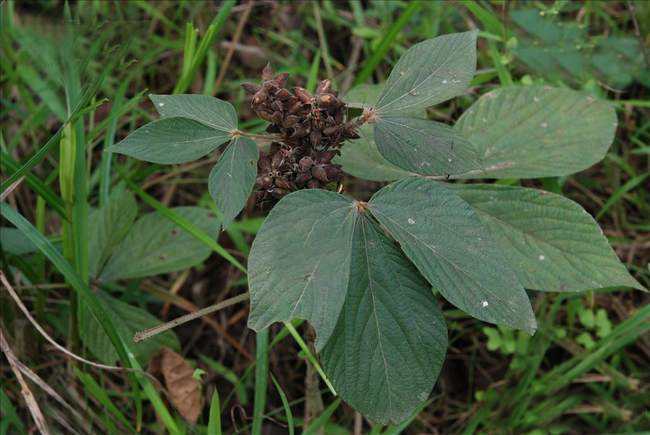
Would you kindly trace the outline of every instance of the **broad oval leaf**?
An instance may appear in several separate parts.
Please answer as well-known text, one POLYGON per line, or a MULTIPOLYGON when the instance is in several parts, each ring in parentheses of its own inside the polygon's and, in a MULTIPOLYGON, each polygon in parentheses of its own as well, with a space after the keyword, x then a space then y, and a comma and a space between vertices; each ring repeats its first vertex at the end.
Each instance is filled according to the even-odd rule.
POLYGON ((237 129, 237 114, 233 106, 229 103, 211 96, 205 95, 184 94, 176 95, 160 95, 150 94, 149 96, 161 116, 166 118, 171 117, 180 117, 194 120, 214 129, 229 133, 237 129))
POLYGON ((530 178, 568 175, 586 168, 601 160, 613 141, 617 123, 614 108, 608 103, 584 94, 566 89, 558 89, 545 86, 524 87, 514 86, 499 89, 483 95, 461 117, 455 126, 456 131, 466 137, 474 146, 481 161, 483 172, 468 174, 461 178, 530 178))
POLYGON ((20 256, 32 253, 38 251, 38 247, 17 228, 9 227, 0 227, 0 248, 3 254, 5 253, 12 255, 20 256))
MULTIPOLYGON (((177 271, 200 264, 210 255, 211 249, 188 233, 180 228, 176 224, 157 212, 153 212, 143 216, 137 220, 121 243, 115 249, 100 276, 102 282, 114 281, 118 279, 136 278, 177 271)), ((219 221, 210 210, 198 207, 176 207, 174 211, 195 224, 209 234, 215 234, 219 227, 219 221)))
POLYGON ((138 208, 136 201, 132 193, 127 190, 122 186, 118 186, 110 193, 108 203, 90 213, 89 220, 93 226, 93 230, 89 235, 89 274, 94 277, 98 275, 115 248, 127 234, 137 216, 138 208))
POLYGON ((209 191, 222 215, 222 224, 224 228, 229 225, 245 205, 255 183, 257 172, 257 162, 259 155, 257 144, 249 138, 237 136, 228 146, 218 162, 213 168, 210 174, 208 183, 209 191))
POLYGON ((475 72, 476 66, 476 45, 477 31, 443 35, 417 44, 409 48, 394 67, 378 100, 376 107, 377 114, 395 114, 404 115, 404 111, 417 108, 425 108, 442 102, 461 94, 468 86, 475 72))
POLYGON ((429 285, 393 242, 383 234, 366 218, 361 218, 355 232, 347 295, 335 330, 320 355, 326 373, 343 399, 369 419, 380 424, 403 421, 429 396, 442 366, 447 349, 447 332, 443 316, 436 303, 429 285))
POLYGON ((335 157, 333 162, 341 165, 345 172, 354 176, 368 180, 377 181, 390 181, 410 176, 414 174, 400 168, 386 160, 379 152, 375 143, 374 136, 373 127, 369 125, 363 125, 358 131, 360 138, 346 142, 341 149, 341 154, 335 157))
POLYGON ((316 348, 320 349, 327 342, 333 331, 346 295, 350 262, 353 231, 358 217, 356 208, 350 199, 333 192, 315 189, 295 192, 283 198, 270 212, 253 243, 249 259, 249 283, 251 307, 248 323, 249 327, 257 331, 265 328, 272 323, 300 318, 309 321, 317 333, 316 348))
POLYGON ((628 272, 609 245, 597 223, 581 206, 562 196, 540 190, 510 186, 467 184, 454 186, 456 193, 469 203, 492 233, 503 253, 525 288, 547 291, 580 291, 605 287, 622 286, 644 289, 628 272))
POLYGON ((166 164, 184 163, 195 160, 211 152, 224 143, 231 139, 230 133, 212 128, 192 119, 176 117, 158 119, 141 127, 119 143, 109 148, 113 152, 124 154, 142 160, 155 163, 166 164))
POLYGON ((374 130, 377 147, 382 156, 391 163, 408 172, 424 175, 443 176, 452 176, 456 177, 475 171, 480 172, 480 164, 472 144, 448 125, 430 120, 405 117, 386 116, 377 119, 374 130))
POLYGON ((489 230, 466 202, 443 184, 430 180, 415 178, 407 178, 387 186, 374 195, 369 204, 371 212, 399 243, 406 254, 425 277, 449 302, 474 317, 488 322, 505 325, 532 333, 536 327, 536 321, 527 294, 501 253, 489 230))
MULTIPOLYGON (((342 165, 344 171, 356 177, 374 181, 391 181, 415 174, 403 170, 388 161, 378 152, 374 137, 373 125, 365 124, 358 131, 360 139, 348 140, 341 149, 341 155, 334 157, 334 163, 342 165)), ((364 84, 351 89, 343 98, 348 107, 357 108, 374 107, 379 96, 384 87, 384 84, 364 84)), ((408 114, 413 117, 426 118, 426 113, 419 108, 408 114)))
MULTIPOLYGON (((129 347, 141 364, 146 364, 152 356, 165 346, 180 351, 180 342, 173 331, 166 331, 151 338, 137 343, 133 343, 133 335, 137 332, 159 325, 161 321, 147 311, 139 307, 131 305, 109 295, 102 291, 96 293, 97 297, 105 307, 107 313, 112 317, 118 333, 124 341, 130 343, 129 347)), ((85 345, 95 357, 105 364, 115 364, 119 359, 118 355, 109 338, 86 304, 80 304, 78 320, 80 337, 85 345)))

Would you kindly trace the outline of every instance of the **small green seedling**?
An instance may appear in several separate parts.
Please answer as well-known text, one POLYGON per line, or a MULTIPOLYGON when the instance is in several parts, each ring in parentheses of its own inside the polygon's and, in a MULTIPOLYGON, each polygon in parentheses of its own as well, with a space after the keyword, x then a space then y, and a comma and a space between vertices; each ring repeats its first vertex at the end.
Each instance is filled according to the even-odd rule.
POLYGON ((262 207, 273 206, 252 245, 247 269, 251 305, 248 325, 257 332, 276 322, 306 319, 317 332, 315 344, 322 366, 338 395, 377 424, 403 421, 428 399, 445 358, 448 330, 431 287, 450 303, 477 319, 534 334, 537 324, 526 290, 570 292, 616 286, 644 289, 621 264, 593 218, 577 204, 561 196, 536 189, 500 185, 448 182, 452 180, 557 177, 580 171, 601 160, 612 143, 617 125, 616 113, 609 103, 575 91, 544 86, 511 86, 490 91, 479 98, 452 126, 426 119, 425 108, 464 94, 476 70, 476 31, 441 36, 415 45, 405 52, 384 84, 360 87, 340 98, 325 80, 314 95, 301 88, 286 89, 287 76, 264 71, 262 85, 245 85, 255 112, 269 123, 266 136, 255 135, 239 130, 235 109, 227 102, 203 95, 151 95, 161 118, 136 130, 111 150, 151 162, 169 164, 192 161, 226 145, 209 178, 209 189, 227 227, 242 209, 253 190, 262 207), (379 190, 367 203, 340 193, 343 172, 366 179, 394 182, 379 190))

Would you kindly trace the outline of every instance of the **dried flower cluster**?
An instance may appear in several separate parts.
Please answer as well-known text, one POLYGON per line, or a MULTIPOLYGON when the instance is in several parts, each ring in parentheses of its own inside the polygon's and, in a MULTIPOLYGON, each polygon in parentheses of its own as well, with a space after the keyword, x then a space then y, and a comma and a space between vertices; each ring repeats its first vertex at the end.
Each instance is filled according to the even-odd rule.
POLYGON ((286 88, 288 73, 274 75, 269 65, 262 72, 262 85, 243 84, 245 91, 252 96, 251 105, 256 114, 261 118, 270 122, 267 132, 277 134, 277 141, 272 142, 268 153, 262 153, 258 162, 257 195, 258 202, 278 199, 292 191, 304 188, 319 188, 340 181, 342 174, 340 166, 332 163, 332 159, 340 152, 339 150, 345 140, 358 138, 356 131, 358 124, 354 121, 347 121, 345 103, 339 99, 336 91, 332 90, 330 80, 321 81, 314 95, 300 87, 286 88))

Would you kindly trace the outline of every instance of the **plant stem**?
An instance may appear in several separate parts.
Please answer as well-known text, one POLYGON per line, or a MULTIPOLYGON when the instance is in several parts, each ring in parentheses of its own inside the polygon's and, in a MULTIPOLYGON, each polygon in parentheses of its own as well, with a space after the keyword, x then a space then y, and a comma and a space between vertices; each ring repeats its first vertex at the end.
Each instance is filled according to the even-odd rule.
POLYGON ((249 298, 249 293, 247 292, 207 307, 206 307, 195 312, 178 317, 170 321, 154 327, 134 333, 133 342, 138 342, 143 341, 175 327, 217 311, 240 302, 244 301, 249 298))

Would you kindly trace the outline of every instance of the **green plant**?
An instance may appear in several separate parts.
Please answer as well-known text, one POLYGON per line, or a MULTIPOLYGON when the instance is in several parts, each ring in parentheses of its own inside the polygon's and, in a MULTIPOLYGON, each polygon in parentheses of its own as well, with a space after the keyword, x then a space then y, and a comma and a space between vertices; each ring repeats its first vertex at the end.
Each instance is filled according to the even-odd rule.
MULTIPOLYGON (((426 119, 424 109, 464 93, 476 68, 476 31, 442 36, 416 44, 404 53, 384 85, 364 86, 340 99, 325 80, 314 96, 301 88, 285 89, 286 75, 273 76, 266 69, 262 87, 249 87, 255 111, 270 123, 265 136, 240 131, 234 108, 227 102, 203 95, 150 96, 162 118, 141 127, 110 150, 152 162, 170 164, 194 160, 228 144, 210 176, 210 190, 226 228, 243 208, 256 183, 263 199, 277 201, 256 237, 250 253, 248 273, 251 304, 248 326, 260 332, 275 322, 306 319, 316 331, 315 347, 325 372, 337 393, 371 420, 382 423, 406 420, 429 396, 445 357, 448 337, 443 317, 431 290, 432 286, 449 302, 477 319, 533 333, 537 324, 526 290, 570 292, 613 286, 643 288, 621 264, 594 220, 577 204, 561 196, 534 189, 503 185, 448 183, 444 180, 562 177, 586 168, 602 159, 613 140, 617 124, 614 109, 606 102, 574 91, 543 86, 512 86, 494 90, 480 97, 453 126, 426 119), (379 190, 367 203, 332 191, 340 180, 339 165, 348 173, 373 180, 399 180, 379 190)), ((266 348, 267 335, 260 335, 261 346, 266 348)))

